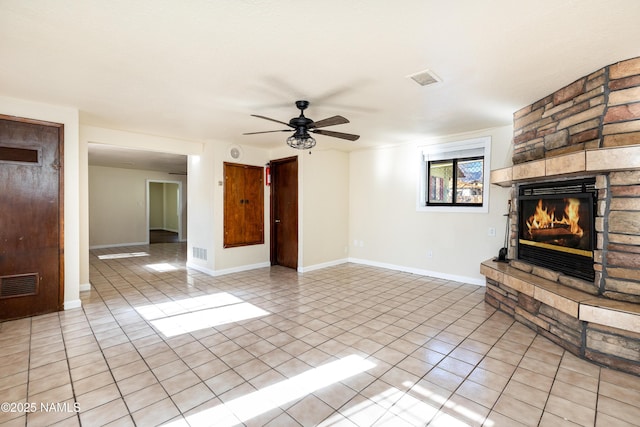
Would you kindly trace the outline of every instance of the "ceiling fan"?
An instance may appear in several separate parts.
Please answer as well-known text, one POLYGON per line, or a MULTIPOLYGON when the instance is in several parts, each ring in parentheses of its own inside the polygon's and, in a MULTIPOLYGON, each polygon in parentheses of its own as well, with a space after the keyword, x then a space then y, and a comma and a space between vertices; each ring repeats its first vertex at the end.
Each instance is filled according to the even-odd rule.
POLYGON ((309 106, 309 102, 305 100, 300 100, 295 102, 296 107, 300 110, 300 115, 291 119, 288 123, 282 121, 259 115, 252 114, 252 116, 282 124, 287 126, 292 129, 289 129, 244 133, 244 135, 249 135, 274 132, 289 132, 294 128, 294 134, 287 139, 287 144, 293 148, 300 149, 310 149, 316 145, 316 140, 308 133, 312 133, 354 141, 359 140, 359 135, 337 132, 317 128, 349 123, 349 120, 339 115, 333 116, 316 122, 304 116, 304 110, 309 106))

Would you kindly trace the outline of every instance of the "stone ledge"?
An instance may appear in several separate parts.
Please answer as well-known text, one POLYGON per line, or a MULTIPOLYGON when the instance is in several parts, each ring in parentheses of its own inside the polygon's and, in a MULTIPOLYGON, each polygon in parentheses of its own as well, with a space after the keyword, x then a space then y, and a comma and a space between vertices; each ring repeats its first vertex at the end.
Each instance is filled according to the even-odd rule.
POLYGON ((633 332, 640 333, 640 307, 638 304, 601 298, 593 299, 593 298, 581 302, 579 309, 579 320, 590 322, 633 332))
POLYGON ((640 169, 640 144, 622 147, 606 148, 583 150, 572 153, 550 157, 543 159, 517 164, 510 167, 493 170, 490 177, 491 183, 503 187, 508 187, 515 183, 538 179, 567 177, 581 174, 602 172, 636 170, 640 169))
POLYGON ((504 263, 499 263, 492 260, 482 262, 480 272, 485 276, 510 287, 575 318, 582 321, 592 322, 640 334, 640 305, 635 303, 613 300, 593 295, 523 271, 504 263))

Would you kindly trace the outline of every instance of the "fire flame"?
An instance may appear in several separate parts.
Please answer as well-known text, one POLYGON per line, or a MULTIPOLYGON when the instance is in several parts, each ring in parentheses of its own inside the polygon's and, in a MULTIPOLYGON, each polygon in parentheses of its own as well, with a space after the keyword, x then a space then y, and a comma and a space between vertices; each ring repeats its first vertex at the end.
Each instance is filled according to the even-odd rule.
POLYGON ((554 208, 543 207, 543 201, 539 199, 535 212, 528 220, 526 223, 530 234, 532 229, 542 229, 553 228, 558 225, 567 225, 571 233, 581 238, 584 232, 578 224, 579 220, 579 212, 580 200, 573 198, 567 198, 563 217, 559 219, 556 218, 554 208))

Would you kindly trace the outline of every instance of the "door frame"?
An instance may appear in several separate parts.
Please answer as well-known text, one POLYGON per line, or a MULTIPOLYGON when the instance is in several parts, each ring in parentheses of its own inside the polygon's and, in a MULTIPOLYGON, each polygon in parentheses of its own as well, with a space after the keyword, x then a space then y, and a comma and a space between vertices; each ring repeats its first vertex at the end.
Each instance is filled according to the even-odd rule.
POLYGON ((149 238, 150 220, 150 185, 153 183, 159 183, 178 184, 178 207, 179 205, 178 214, 178 240, 182 241, 183 230, 182 219, 183 194, 182 185, 182 181, 161 180, 157 179, 146 179, 146 228, 147 232, 146 237, 146 244, 149 244, 150 240, 149 238))

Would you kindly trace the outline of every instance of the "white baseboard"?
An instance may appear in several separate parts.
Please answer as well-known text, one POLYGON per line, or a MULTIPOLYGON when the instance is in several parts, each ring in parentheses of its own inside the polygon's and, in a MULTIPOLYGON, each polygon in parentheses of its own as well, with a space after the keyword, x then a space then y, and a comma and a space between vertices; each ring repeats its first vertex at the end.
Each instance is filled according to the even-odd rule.
POLYGON ((262 268, 269 267, 271 266, 270 262, 259 263, 255 264, 239 266, 221 270, 211 270, 193 263, 187 262, 186 266, 193 269, 212 276, 220 276, 233 273, 240 272, 262 268))
POLYGON ((406 272, 419 275, 443 279, 480 286, 486 286, 486 282, 485 279, 474 278, 465 276, 453 275, 440 272, 409 267, 360 259, 354 258, 349 258, 348 261, 353 263, 378 267, 398 271, 406 272))
MULTIPOLYGON (((298 273, 305 273, 350 262, 351 263, 359 264, 383 268, 391 270, 405 272, 419 275, 447 280, 480 286, 486 286, 486 280, 467 276, 453 275, 440 272, 397 265, 355 258, 346 258, 304 267, 298 267, 298 273)), ((201 266, 188 262, 187 267, 204 273, 213 276, 218 276, 261 268, 270 267, 270 262, 259 263, 220 270, 211 270, 201 266)))
POLYGON ((80 299, 76 299, 78 300, 66 301, 64 303, 64 310, 67 310, 79 308, 82 306, 81 301, 80 299))
POLYGON ((90 250, 97 249, 101 249, 118 247, 135 246, 147 245, 150 243, 148 242, 133 242, 129 243, 122 243, 116 244, 100 245, 90 246, 89 248, 90 250))
POLYGON ((89 283, 85 284, 80 284, 79 289, 80 292, 90 291, 91 289, 91 284, 89 283))
POLYGON ((188 261, 186 264, 186 267, 203 273, 211 276, 215 276, 215 271, 206 268, 188 261))
POLYGON ((331 261, 324 263, 313 265, 305 267, 300 267, 298 268, 298 272, 303 273, 312 271, 320 269, 334 266, 342 264, 349 262, 347 258, 343 259, 331 261))

